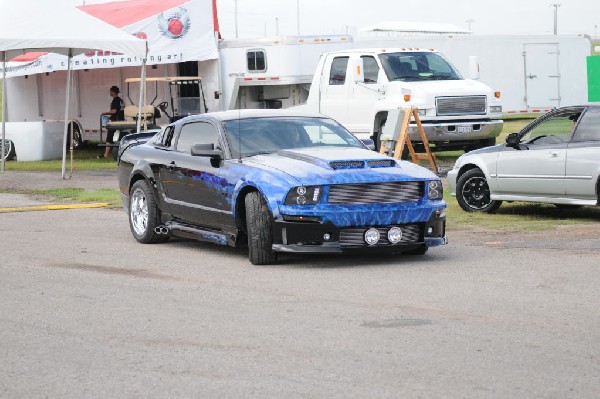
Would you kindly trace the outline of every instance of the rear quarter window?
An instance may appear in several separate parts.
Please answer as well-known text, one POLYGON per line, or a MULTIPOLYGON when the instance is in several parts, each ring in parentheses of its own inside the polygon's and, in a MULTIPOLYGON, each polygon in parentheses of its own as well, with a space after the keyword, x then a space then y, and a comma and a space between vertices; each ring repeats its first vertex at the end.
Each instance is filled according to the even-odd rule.
POLYGON ((572 141, 576 142, 589 141, 600 141, 600 108, 590 108, 582 117, 577 126, 572 141))

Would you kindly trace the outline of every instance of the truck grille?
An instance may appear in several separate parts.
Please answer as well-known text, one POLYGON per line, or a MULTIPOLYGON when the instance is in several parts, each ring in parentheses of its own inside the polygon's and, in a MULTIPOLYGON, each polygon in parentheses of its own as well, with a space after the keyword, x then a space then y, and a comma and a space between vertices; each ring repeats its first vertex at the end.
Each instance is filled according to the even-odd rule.
POLYGON ((424 186, 423 182, 406 181, 408 182, 398 182, 367 184, 355 184, 333 185, 330 188, 328 202, 332 204, 364 204, 387 203, 416 202, 420 200, 423 195, 424 190, 424 186))
POLYGON ((437 115, 440 116, 476 115, 486 114, 486 96, 459 96, 455 97, 437 97, 436 100, 437 115))
MULTIPOLYGON (((364 239, 364 234, 367 230, 367 228, 348 228, 340 230, 340 238, 339 242, 341 247, 364 247, 368 246, 364 239)), ((408 225, 396 226, 401 228, 402 232, 402 238, 400 242, 393 245, 398 245, 416 243, 420 241, 421 234, 421 230, 418 224, 412 224, 408 225)), ((377 229, 380 234, 380 240, 373 247, 382 246, 387 246, 392 245, 387 238, 387 233, 390 228, 395 226, 389 226, 385 227, 378 227, 377 229)))

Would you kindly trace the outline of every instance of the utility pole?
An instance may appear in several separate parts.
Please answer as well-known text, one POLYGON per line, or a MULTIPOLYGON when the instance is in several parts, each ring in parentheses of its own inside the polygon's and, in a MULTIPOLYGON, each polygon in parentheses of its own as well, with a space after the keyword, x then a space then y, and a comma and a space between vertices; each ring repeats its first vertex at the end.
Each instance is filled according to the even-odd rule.
POLYGON ((549 5, 552 7, 554 7, 554 35, 557 35, 558 15, 558 9, 561 5, 562 4, 554 3, 549 5))
POLYGON ((468 25, 469 34, 470 32, 471 34, 471 26, 472 22, 476 22, 475 21, 474 19, 469 19, 465 21, 468 25))
POLYGON ((299 4, 300 0, 297 0, 297 34, 299 37, 300 33, 300 6, 299 4))
POLYGON ((237 0, 234 0, 234 12, 235 30, 235 34, 236 40, 238 37, 238 13, 237 0))

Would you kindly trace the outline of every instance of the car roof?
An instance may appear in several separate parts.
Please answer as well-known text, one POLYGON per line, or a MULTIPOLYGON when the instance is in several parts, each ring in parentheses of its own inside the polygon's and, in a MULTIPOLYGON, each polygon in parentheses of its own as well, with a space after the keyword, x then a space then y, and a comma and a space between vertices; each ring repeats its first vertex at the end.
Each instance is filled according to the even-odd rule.
POLYGON ((299 117, 322 118, 329 118, 321 114, 303 111, 287 109, 243 109, 239 110, 233 110, 205 113, 206 114, 195 115, 185 118, 186 121, 195 120, 199 120, 207 118, 213 118, 222 121, 226 121, 242 119, 264 118, 283 117, 299 117))

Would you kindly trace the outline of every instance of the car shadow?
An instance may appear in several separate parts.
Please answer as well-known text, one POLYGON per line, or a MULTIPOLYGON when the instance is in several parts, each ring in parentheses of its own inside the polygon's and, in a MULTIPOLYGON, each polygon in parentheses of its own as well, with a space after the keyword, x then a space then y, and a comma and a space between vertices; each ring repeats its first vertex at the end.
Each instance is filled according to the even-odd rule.
POLYGON ((561 219, 579 219, 585 221, 596 221, 600 220, 600 207, 583 207, 558 206, 551 204, 527 203, 504 203, 495 213, 498 215, 506 215, 529 216, 560 220, 561 219))

